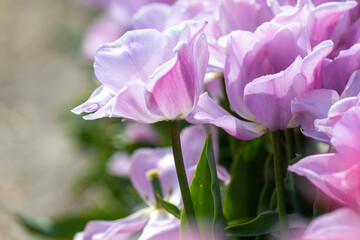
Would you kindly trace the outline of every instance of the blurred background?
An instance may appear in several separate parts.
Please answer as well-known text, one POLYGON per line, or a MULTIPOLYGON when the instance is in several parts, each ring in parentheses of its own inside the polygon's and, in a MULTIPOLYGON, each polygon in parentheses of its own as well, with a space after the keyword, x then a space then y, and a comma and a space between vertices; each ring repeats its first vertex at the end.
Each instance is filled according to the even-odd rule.
POLYGON ((87 8, 72 0, 0 0, 0 7, 0 117, 0 227, 1 239, 10 240, 39 239, 22 228, 16 221, 16 214, 44 216, 51 216, 81 208, 86 205, 81 198, 74 196, 72 188, 74 182, 84 169, 84 161, 89 155, 80 149, 70 137, 71 133, 68 122, 70 118, 81 118, 70 113, 71 109, 81 102, 80 97, 84 97, 91 92, 91 64, 82 59, 79 52, 82 36, 96 14, 93 10, 87 8))

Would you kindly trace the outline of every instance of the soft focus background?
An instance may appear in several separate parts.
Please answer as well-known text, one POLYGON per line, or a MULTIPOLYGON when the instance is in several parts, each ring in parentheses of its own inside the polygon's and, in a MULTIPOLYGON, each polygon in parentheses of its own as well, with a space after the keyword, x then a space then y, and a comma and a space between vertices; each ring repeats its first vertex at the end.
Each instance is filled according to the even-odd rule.
POLYGON ((95 14, 92 10, 84 7, 72 0, 0 0, 0 7, 0 117, 0 226, 1 240, 14 240, 37 239, 24 230, 15 220, 16 213, 45 216, 50 216, 84 207, 81 199, 73 196, 71 188, 78 174, 83 171, 84 162, 88 155, 80 151, 77 145, 71 141, 69 130, 63 118, 69 118, 69 111, 79 103, 79 98, 87 95, 90 91, 91 75, 90 64, 82 60, 78 50, 84 32, 91 22, 95 14))

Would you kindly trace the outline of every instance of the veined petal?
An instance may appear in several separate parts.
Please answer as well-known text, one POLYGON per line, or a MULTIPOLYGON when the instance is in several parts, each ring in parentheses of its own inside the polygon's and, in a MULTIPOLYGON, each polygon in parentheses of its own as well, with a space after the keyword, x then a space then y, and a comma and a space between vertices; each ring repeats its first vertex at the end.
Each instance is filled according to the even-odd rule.
POLYGON ((154 113, 163 116, 167 119, 171 120, 187 116, 193 109, 199 97, 204 79, 206 68, 208 62, 209 56, 206 39, 203 30, 207 23, 202 21, 202 25, 198 22, 185 22, 186 26, 175 49, 177 56, 168 63, 162 66, 150 79, 146 84, 147 92, 147 107, 154 113))
POLYGON ((291 103, 292 99, 303 91, 306 90, 307 86, 306 80, 303 75, 300 74, 300 68, 302 60, 299 56, 292 65, 287 69, 277 74, 264 76, 256 79, 246 85, 244 92, 244 100, 249 109, 256 118, 271 131, 274 131, 287 128, 292 118, 291 107, 291 103))
POLYGON ((186 119, 189 122, 196 124, 201 124, 208 123, 222 128, 231 135, 239 139, 246 140, 256 138, 264 134, 265 132, 265 127, 259 123, 243 121, 231 115, 218 105, 209 97, 207 93, 205 93, 200 96, 198 104, 194 110, 186 119))

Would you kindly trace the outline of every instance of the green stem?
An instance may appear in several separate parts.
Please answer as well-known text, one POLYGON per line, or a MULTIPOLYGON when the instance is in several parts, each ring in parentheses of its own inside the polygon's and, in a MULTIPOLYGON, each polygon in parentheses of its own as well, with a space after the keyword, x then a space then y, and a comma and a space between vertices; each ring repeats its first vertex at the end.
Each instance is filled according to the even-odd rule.
POLYGON ((158 170, 154 169, 147 171, 146 175, 148 179, 151 183, 154 195, 156 202, 157 207, 161 206, 161 200, 159 199, 163 199, 163 194, 160 181, 160 173, 158 170))
POLYGON ((272 141, 273 145, 274 157, 274 164, 275 182, 276 186, 277 198, 279 216, 281 235, 281 239, 283 240, 287 240, 287 236, 288 224, 286 207, 285 198, 285 192, 283 172, 283 168, 281 156, 281 131, 277 131, 275 132, 271 132, 272 141))
POLYGON ((176 120, 172 121, 169 121, 170 132, 171 134, 172 147, 175 164, 178 180, 185 210, 186 216, 190 221, 192 225, 195 229, 195 231, 198 231, 197 223, 196 222, 195 213, 192 201, 186 174, 183 158, 180 140, 179 126, 179 122, 176 120))
MULTIPOLYGON (((287 155, 288 165, 295 157, 295 151, 294 153, 295 145, 295 140, 294 129, 287 129, 286 128, 285 133, 287 155)), ((297 200, 296 193, 294 185, 294 181, 293 174, 289 172, 288 171, 287 178, 288 182, 288 186, 290 193, 291 200, 293 207, 296 212, 299 212, 298 202, 297 200)))
POLYGON ((295 138, 294 134, 293 129, 289 129, 289 128, 285 130, 286 145, 287 151, 287 155, 288 163, 290 163, 290 162, 295 156, 294 147, 295 145, 294 136, 295 138))

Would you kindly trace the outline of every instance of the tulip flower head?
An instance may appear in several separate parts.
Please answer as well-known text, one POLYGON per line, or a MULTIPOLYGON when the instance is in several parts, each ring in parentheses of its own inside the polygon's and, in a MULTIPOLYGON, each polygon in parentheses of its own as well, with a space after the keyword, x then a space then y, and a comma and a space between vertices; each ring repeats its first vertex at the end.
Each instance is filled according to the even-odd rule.
POLYGON ((72 110, 74 113, 95 112, 83 118, 87 119, 95 119, 105 117, 116 117, 141 123, 153 123, 158 121, 179 119, 188 115, 194 108, 201 92, 205 73, 209 57, 206 39, 203 31, 206 25, 205 21, 196 22, 187 21, 179 25, 168 29, 163 32, 151 29, 129 31, 120 39, 99 49, 96 56, 94 66, 96 76, 102 84, 85 103, 72 110))

